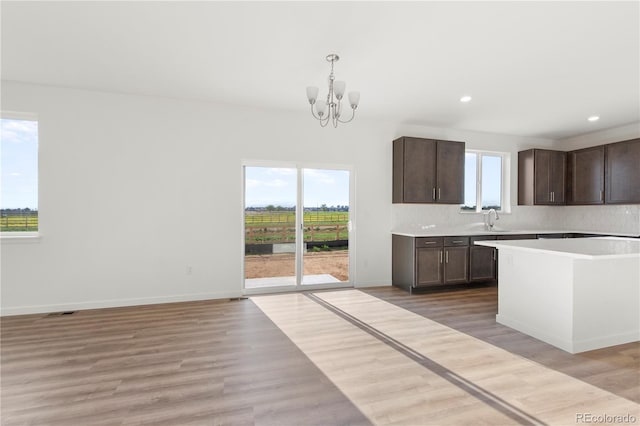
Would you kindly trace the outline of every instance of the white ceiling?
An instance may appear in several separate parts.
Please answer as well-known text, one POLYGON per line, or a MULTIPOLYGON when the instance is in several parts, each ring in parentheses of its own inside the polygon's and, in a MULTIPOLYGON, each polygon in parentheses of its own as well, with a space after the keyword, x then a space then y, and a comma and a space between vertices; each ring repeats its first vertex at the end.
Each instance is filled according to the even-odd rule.
POLYGON ((406 123, 558 139, 640 121, 640 2, 184 2, 2 2, 2 79, 81 88, 195 99, 296 111, 307 111, 305 86, 318 85, 324 93, 329 66, 324 57, 334 51, 342 57, 336 65, 336 78, 346 80, 348 89, 361 91, 360 116, 386 117, 406 123), (468 94, 474 98, 469 104, 459 103, 459 97, 468 94), (589 124, 586 117, 597 114, 602 120, 589 124))

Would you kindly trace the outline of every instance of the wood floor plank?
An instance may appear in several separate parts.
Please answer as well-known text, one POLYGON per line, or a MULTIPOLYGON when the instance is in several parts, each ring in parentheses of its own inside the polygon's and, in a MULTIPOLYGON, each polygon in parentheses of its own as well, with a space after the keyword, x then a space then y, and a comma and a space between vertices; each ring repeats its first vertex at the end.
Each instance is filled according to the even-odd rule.
MULTIPOLYGON (((318 367, 375 424, 392 423, 407 416, 421 415, 426 412, 446 412, 451 421, 467 422, 478 415, 494 424, 507 424, 512 420, 499 411, 486 409, 484 404, 442 377, 422 367, 401 353, 363 331, 301 294, 256 297, 252 299, 318 367), (459 411, 446 411, 454 407, 468 407, 466 417, 459 415, 459 411), (335 344, 349 341, 348 345, 335 344)), ((438 424, 438 418, 434 418, 432 424, 438 424)))
POLYGON ((234 302, 194 302, 83 311, 63 316, 32 315, 2 318, 0 322, 0 424, 5 425, 45 424, 49 425, 200 424, 294 424, 301 418, 313 419, 316 424, 339 424, 341 418, 351 425, 370 424, 366 418, 250 300, 234 302))
MULTIPOLYGON (((491 407, 415 359, 375 337, 302 294, 266 296, 238 302, 205 301, 82 311, 62 316, 30 315, 0 318, 0 425, 51 425, 343 425, 387 424, 410 425, 451 424, 515 424, 523 422, 491 407), (270 301, 270 316, 257 307, 270 301)), ((567 412, 582 410, 596 414, 629 411, 629 401, 640 403, 640 344, 631 344, 571 355, 494 322, 498 299, 495 287, 478 287, 465 290, 411 295, 391 287, 365 289, 346 309, 369 325, 378 327, 419 354, 425 353, 473 385, 484 387, 516 408, 531 411, 550 424, 566 424, 567 412), (406 324, 407 312, 421 325, 418 333, 406 324), (544 370, 544 374, 531 374, 531 363, 544 370), (540 389, 556 389, 548 395, 539 395, 540 389), (579 400, 573 396, 588 389, 579 400)), ((314 295, 347 307, 349 292, 317 292, 314 295)))
MULTIPOLYGON (((640 405, 627 399, 554 370, 426 318, 356 290, 335 292, 325 292, 315 295, 333 307, 383 334, 391 340, 400 342, 450 372, 459 376, 493 396, 547 424, 568 424, 575 420, 576 413, 597 410, 615 415, 632 414, 636 419, 640 418, 640 405), (502 380, 494 380, 495 377, 503 378, 505 371, 513 371, 509 379, 513 384, 507 387, 502 380)), ((331 373, 324 371, 331 378, 331 373)))
POLYGON ((497 286, 489 285, 451 291, 437 291, 410 295, 406 292, 393 287, 381 287, 361 289, 366 293, 461 332, 477 338, 494 346, 536 362, 550 369, 558 371, 640 404, 640 343, 630 343, 577 354, 570 354, 548 344, 497 323, 495 317, 497 310, 497 286))

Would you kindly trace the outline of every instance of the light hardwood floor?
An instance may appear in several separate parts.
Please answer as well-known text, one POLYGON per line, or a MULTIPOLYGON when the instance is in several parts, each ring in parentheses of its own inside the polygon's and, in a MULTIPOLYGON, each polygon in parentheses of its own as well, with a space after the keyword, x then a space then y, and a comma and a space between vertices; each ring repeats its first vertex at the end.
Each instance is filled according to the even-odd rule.
POLYGON ((365 289, 366 293, 394 304, 403 308, 518 355, 638 403, 640 403, 640 343, 631 343, 572 355, 548 344, 495 322, 497 310, 497 287, 493 285, 450 291, 409 295, 405 292, 392 287, 381 287, 365 289))
POLYGON ((134 425, 139 424, 166 425, 318 424, 369 424, 368 420, 250 300, 227 302, 195 302, 83 311, 67 316, 50 317, 39 315, 1 318, 0 415, 2 425, 134 425))
POLYGON ((357 290, 324 292, 313 295, 292 294, 255 298, 255 302, 320 369, 374 424, 550 424, 565 425, 575 423, 581 414, 603 414, 640 420, 640 407, 637 403, 564 374, 357 290))
POLYGON ((400 290, 388 288, 264 296, 242 301, 198 302, 84 311, 66 316, 33 315, 1 318, 0 408, 1 424, 106 424, 272 424, 276 425, 405 424, 574 424, 576 412, 636 415, 638 424, 640 345, 634 343, 573 356, 495 323, 496 287, 481 287, 467 290, 410 296, 400 290))

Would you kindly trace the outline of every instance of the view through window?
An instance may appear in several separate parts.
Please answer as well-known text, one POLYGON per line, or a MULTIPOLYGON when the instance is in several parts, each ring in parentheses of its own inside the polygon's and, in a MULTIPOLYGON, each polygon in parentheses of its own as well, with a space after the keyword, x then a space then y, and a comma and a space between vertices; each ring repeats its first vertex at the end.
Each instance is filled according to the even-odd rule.
POLYGON ((350 174, 349 170, 305 168, 292 167, 288 168, 245 166, 245 288, 253 289, 267 287, 344 283, 349 281, 349 254, 350 174))
POLYGON ((474 211, 478 212, 491 209, 502 210, 503 205, 504 159, 505 154, 476 151, 467 151, 465 154, 465 194, 464 203, 461 207, 463 211, 474 211))
POLYGON ((31 119, 18 119, 3 116, 0 120, 0 157, 1 173, 0 232, 34 232, 39 230, 38 221, 38 121, 31 119))

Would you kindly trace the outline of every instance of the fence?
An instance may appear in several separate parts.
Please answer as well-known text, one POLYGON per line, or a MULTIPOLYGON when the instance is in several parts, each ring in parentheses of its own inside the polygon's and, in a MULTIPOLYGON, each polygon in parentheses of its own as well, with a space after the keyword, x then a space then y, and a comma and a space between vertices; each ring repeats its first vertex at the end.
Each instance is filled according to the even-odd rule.
MULTIPOLYGON (((245 223, 247 226, 259 224, 280 224, 284 223, 295 224, 295 212, 291 211, 259 212, 245 211, 245 223)), ((303 214, 303 220, 305 224, 318 223, 330 224, 337 223, 346 224, 349 219, 349 212, 317 211, 305 211, 303 214)))
MULTIPOLYGON (((295 211, 245 211, 245 244, 294 243, 296 238, 295 219, 295 211)), ((314 242, 348 240, 348 232, 347 225, 349 218, 349 212, 339 211, 331 211, 314 210, 303 212, 303 233, 305 242, 314 242)))
MULTIPOLYGON (((272 226, 266 227, 258 225, 245 225, 245 244, 283 243, 294 243, 296 234, 295 227, 286 225, 280 226, 272 226)), ((303 230, 305 242, 331 241, 338 240, 348 240, 348 229, 346 224, 337 224, 335 225, 321 225, 305 226, 303 230)))
POLYGON ((32 212, 30 213, 2 213, 0 220, 0 231, 3 232, 38 231, 38 212, 32 212))

